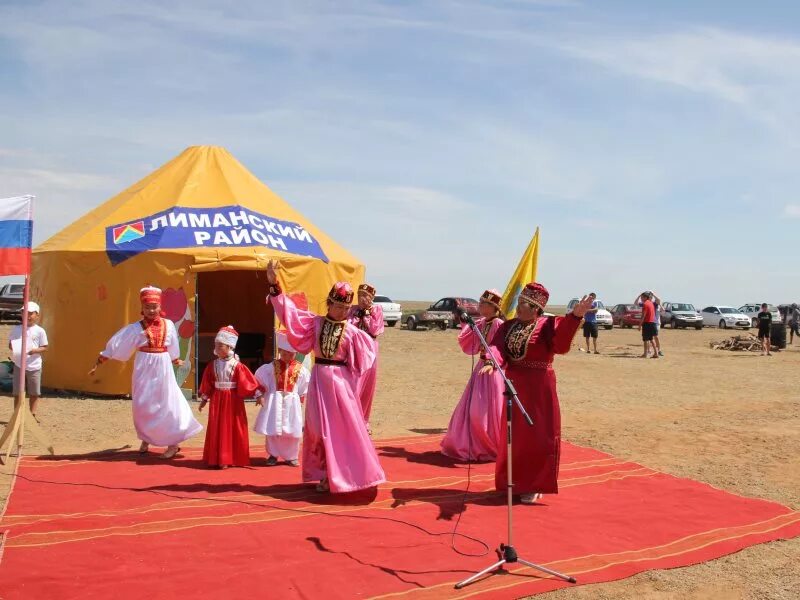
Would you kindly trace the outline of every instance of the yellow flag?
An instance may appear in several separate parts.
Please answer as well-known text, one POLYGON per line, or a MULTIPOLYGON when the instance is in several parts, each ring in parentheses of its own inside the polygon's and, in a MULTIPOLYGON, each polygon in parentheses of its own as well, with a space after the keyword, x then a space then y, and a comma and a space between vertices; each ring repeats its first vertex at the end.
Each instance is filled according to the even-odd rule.
POLYGON ((535 281, 537 270, 539 243, 539 228, 537 227, 536 231, 518 265, 506 288, 501 306, 503 312, 509 320, 514 317, 516 313, 517 301, 520 293, 526 284, 535 281))

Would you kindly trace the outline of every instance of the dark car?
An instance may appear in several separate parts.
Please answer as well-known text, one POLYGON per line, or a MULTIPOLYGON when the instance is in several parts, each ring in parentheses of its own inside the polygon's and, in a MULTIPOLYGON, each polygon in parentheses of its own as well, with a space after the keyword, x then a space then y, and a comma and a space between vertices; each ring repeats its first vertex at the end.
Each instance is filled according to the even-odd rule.
POLYGON ((21 320, 21 313, 23 302, 24 288, 24 284, 5 284, 0 290, 0 321, 6 319, 21 320))
POLYGON ((451 323, 453 327, 459 327, 460 319, 460 315, 462 311, 467 313, 474 319, 480 318, 480 313, 478 307, 478 301, 472 298, 458 297, 445 297, 436 302, 431 306, 430 310, 437 311, 447 311, 451 313, 451 323))
POLYGON ((641 321, 642 316, 642 312, 641 308, 633 304, 618 304, 610 309, 613 321, 613 324, 621 328, 629 328, 638 327, 641 321))
POLYGON ((419 327, 426 327, 427 329, 438 328, 442 330, 446 330, 450 327, 452 316, 450 311, 435 309, 436 303, 425 310, 414 311, 405 315, 402 319, 408 330, 414 331, 419 327))

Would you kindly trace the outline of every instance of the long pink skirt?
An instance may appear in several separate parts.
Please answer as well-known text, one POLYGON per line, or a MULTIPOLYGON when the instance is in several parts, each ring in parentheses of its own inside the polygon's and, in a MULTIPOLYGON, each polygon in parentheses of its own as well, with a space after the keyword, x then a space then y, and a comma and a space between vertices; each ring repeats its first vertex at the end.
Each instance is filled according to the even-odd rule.
POLYGON ((359 394, 362 412, 365 423, 369 423, 373 401, 376 389, 377 379, 378 359, 376 359, 373 366, 364 373, 359 383, 359 394))
POLYGON ((452 458, 477 461, 493 461, 497 458, 498 450, 503 438, 504 383, 499 373, 483 374, 479 372, 483 365, 481 361, 475 368, 449 423, 447 433, 441 444, 443 454, 452 458))
POLYGON ((336 365, 317 365, 313 369, 307 397, 305 426, 303 434, 302 473, 303 481, 319 481, 327 477, 332 493, 350 492, 375 486, 386 481, 385 475, 372 442, 367 432, 361 404, 357 395, 356 382, 352 381, 346 368, 336 365))

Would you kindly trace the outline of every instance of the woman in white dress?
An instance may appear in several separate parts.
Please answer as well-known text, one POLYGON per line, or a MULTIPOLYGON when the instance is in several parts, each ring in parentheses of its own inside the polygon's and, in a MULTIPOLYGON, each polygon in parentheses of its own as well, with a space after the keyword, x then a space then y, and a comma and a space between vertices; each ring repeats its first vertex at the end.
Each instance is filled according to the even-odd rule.
POLYGON ((140 292, 143 319, 120 329, 109 341, 89 374, 94 375, 98 366, 111 359, 126 362, 136 350, 131 393, 134 425, 141 443, 139 453, 148 453, 149 445, 168 446, 162 458, 171 459, 180 451, 178 444, 202 431, 202 425, 194 418, 191 408, 177 383, 172 365, 180 366, 179 340, 175 326, 170 320, 163 318, 161 311, 161 290, 154 287, 145 287, 140 292))
POLYGON ((265 388, 265 394, 256 401, 262 405, 254 426, 254 431, 266 436, 267 466, 275 466, 280 458, 292 466, 299 466, 298 460, 300 443, 303 433, 303 417, 302 402, 306 395, 310 379, 310 373, 295 357, 296 351, 289 343, 285 332, 278 332, 277 337, 279 357, 271 363, 262 365, 255 373, 256 380, 265 388))

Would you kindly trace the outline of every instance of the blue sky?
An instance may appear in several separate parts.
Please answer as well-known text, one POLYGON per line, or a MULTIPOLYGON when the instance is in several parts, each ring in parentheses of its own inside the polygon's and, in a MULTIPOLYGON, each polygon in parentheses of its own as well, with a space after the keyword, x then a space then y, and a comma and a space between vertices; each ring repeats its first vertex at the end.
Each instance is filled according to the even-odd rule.
POLYGON ((800 226, 800 8, 796 2, 582 2, 577 0, 324 2, 308 1, 169 2, 110 0, 0 2, 0 195, 37 194, 36 244, 193 144, 224 145, 256 175, 366 263, 369 278, 383 292, 399 298, 433 299, 452 294, 478 295, 487 286, 503 289, 536 226, 542 229, 539 279, 551 289, 555 303, 593 289, 608 303, 629 301, 640 289, 653 288, 665 298, 699 304, 800 300, 798 233, 800 226))

